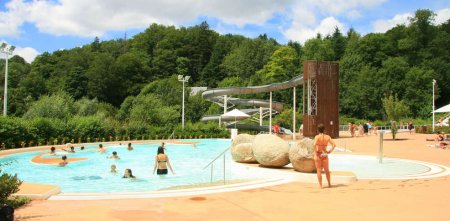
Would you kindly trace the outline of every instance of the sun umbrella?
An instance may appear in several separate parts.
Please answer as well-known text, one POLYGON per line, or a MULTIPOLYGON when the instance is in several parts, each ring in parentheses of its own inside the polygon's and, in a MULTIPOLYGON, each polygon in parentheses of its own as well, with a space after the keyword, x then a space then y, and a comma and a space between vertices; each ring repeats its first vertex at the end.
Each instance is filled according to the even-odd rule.
POLYGON ((441 113, 450 112, 450 104, 447 105, 435 110, 434 112, 437 113, 441 113))
MULTIPOLYGON (((234 117, 236 122, 236 118, 243 119, 250 117, 251 116, 237 109, 233 109, 233 110, 226 113, 220 116, 225 117, 234 117)), ((236 124, 235 122, 235 126, 236 128, 236 124)))

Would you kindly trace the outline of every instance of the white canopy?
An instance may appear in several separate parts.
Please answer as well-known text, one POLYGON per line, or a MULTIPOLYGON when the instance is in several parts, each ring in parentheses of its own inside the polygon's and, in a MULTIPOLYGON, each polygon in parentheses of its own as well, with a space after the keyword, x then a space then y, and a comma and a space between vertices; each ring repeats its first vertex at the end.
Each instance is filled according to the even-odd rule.
POLYGON ((450 104, 447 105, 435 110, 434 113, 441 113, 450 112, 450 104))
POLYGON ((243 119, 250 117, 251 116, 237 109, 233 109, 233 110, 226 113, 220 116, 225 117, 233 117, 243 119))

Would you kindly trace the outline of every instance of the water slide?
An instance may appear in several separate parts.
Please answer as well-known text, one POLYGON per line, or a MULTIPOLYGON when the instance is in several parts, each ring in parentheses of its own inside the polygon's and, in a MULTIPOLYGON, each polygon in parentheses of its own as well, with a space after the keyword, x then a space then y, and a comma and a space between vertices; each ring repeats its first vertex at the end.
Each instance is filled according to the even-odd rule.
MULTIPOLYGON (((219 88, 211 89, 207 90, 202 93, 202 97, 205 99, 220 105, 224 105, 224 96, 227 95, 226 102, 235 105, 251 106, 256 108, 250 109, 242 109, 240 110, 250 115, 254 114, 259 113, 259 106, 268 109, 270 106, 270 101, 266 100, 254 99, 244 99, 229 97, 227 96, 247 94, 269 93, 267 92, 282 90, 295 87, 304 83, 303 78, 303 74, 299 76, 295 77, 288 81, 259 86, 240 87, 228 88, 219 88)), ((217 120, 228 121, 232 121, 236 120, 232 117, 226 118, 219 115, 215 115, 213 116, 205 116, 200 120, 205 121, 217 120)), ((272 109, 280 113, 283 109, 283 103, 277 102, 272 102, 272 109)))

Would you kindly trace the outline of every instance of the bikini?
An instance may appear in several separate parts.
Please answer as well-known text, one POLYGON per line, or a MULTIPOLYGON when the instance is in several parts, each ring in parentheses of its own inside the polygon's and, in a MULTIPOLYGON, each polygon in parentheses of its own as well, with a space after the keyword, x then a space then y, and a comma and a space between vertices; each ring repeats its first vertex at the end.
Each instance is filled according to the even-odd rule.
POLYGON ((167 168, 163 169, 159 169, 159 163, 162 162, 166 163, 168 161, 164 160, 157 160, 158 164, 157 174, 160 175, 164 175, 168 173, 168 172, 167 168))
MULTIPOLYGON (((326 151, 325 154, 322 150, 324 149, 320 148, 320 151, 316 151, 316 155, 319 159, 323 160, 327 159, 327 155, 326 151)), ((323 144, 324 136, 324 134, 322 134, 322 138, 321 142, 322 140, 321 144, 317 144, 320 142, 318 142, 315 144, 319 146, 319 147, 328 146, 325 144, 323 144)))

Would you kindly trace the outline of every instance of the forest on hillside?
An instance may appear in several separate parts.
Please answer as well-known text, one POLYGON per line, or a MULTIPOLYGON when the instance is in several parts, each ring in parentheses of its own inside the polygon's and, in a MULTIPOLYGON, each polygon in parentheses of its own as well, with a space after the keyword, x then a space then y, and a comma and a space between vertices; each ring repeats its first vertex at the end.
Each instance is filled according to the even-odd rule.
MULTIPOLYGON (((427 118, 431 117, 432 91, 432 80, 437 79, 436 101, 437 107, 450 103, 450 20, 440 25, 434 25, 435 14, 429 10, 423 9, 415 12, 408 25, 398 25, 385 33, 370 33, 363 36, 351 28, 346 34, 337 29, 329 36, 318 35, 302 44, 295 42, 281 44, 263 34, 254 39, 232 34, 222 35, 210 29, 206 22, 189 28, 151 24, 145 31, 130 38, 104 41, 96 37, 91 44, 71 49, 40 54, 30 65, 17 55, 9 59, 8 115, 26 120, 41 119, 55 119, 66 122, 76 119, 80 121, 87 117, 94 117, 101 122, 111 122, 115 125, 146 125, 151 128, 181 123, 181 102, 182 85, 175 76, 182 74, 192 76, 186 86, 227 87, 261 85, 288 80, 302 73, 302 63, 306 60, 318 60, 337 61, 340 65, 340 116, 374 120, 386 118, 381 99, 394 95, 409 106, 404 118, 427 118)), ((202 99, 200 94, 186 98, 186 120, 191 123, 198 122, 203 115, 220 113, 220 107, 202 99)), ((292 106, 292 91, 274 92, 274 100, 284 102, 288 111, 292 106)), ((270 94, 256 94, 248 97, 267 99, 270 94)), ((0 90, 3 91, 4 77, 4 72, 0 76, 0 90)), ((5 60, 1 60, 0 69, 4 70, 5 60)), ((297 98, 299 109, 301 110, 302 100, 297 98)), ((298 89, 298 97, 303 91, 298 89)))

